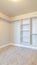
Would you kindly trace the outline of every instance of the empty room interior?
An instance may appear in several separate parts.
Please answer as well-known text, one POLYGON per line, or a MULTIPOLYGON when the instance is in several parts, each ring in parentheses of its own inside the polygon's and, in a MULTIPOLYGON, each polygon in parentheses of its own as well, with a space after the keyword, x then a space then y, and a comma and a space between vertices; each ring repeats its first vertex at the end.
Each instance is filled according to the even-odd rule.
POLYGON ((37 0, 0 0, 0 65, 37 65, 37 0))

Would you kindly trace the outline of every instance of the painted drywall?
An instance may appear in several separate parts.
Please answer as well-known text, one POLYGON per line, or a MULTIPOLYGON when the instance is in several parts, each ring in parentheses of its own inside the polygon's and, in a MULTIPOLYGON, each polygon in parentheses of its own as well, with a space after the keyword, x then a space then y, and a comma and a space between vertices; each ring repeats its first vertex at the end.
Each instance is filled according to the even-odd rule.
MULTIPOLYGON (((32 30, 33 30, 32 33, 33 35, 33 32, 37 32, 36 29, 37 31, 37 22, 36 23, 34 22, 35 20, 36 22, 37 20, 34 19, 35 18, 37 17, 37 16, 37 12, 32 12, 34 13, 31 13, 19 16, 12 17, 11 19, 13 23, 12 23, 11 24, 11 43, 13 43, 17 44, 19 43, 14 41, 17 40, 16 38, 18 38, 16 36, 18 32, 16 32, 16 34, 14 30, 15 26, 16 25, 18 24, 16 23, 15 25, 14 23, 15 22, 18 20, 22 21, 20 20, 22 19, 29 18, 33 18, 33 22, 32 27, 33 27, 32 30), (15 34, 15 35, 14 37, 14 32, 15 34), (35 26, 35 30, 34 28, 35 26), (13 39, 15 38, 15 40, 13 39)), ((33 46, 37 46, 37 36, 35 37, 36 36, 32 37, 32 42, 33 40, 32 45, 33 46)), ((20 36, 20 35, 21 34, 17 35, 20 36)), ((19 40, 19 38, 17 39, 19 40)))
POLYGON ((19 43, 20 43, 20 21, 14 21, 16 22, 12 22, 11 25, 11 43, 16 43, 14 44, 19 43))
POLYGON ((2 20, 0 20, 0 46, 6 44, 7 44, 11 41, 10 40, 9 34, 10 36, 9 32, 9 29, 10 23, 2 20))
POLYGON ((0 14, 0 46, 2 46, 9 43, 10 41, 10 21, 9 17, 1 13, 0 14))
POLYGON ((37 46, 37 17, 33 18, 32 19, 32 44, 33 46, 37 46))
MULTIPOLYGON (((37 16, 37 12, 34 13, 29 13, 29 14, 21 15, 21 16, 16 16, 16 17, 13 17, 9 20, 10 19, 5 16, 5 15, 1 15, 1 17, 2 17, 0 20, 0 45, 8 44, 8 43, 15 43, 16 44, 17 43, 17 44, 20 44, 20 31, 22 31, 20 30, 21 27, 20 26, 21 25, 21 19, 30 18, 30 17, 36 17, 37 16), (12 21, 12 23, 10 23, 12 21), (4 18, 2 19, 2 18, 4 18)), ((37 45, 35 44, 36 42, 33 44, 35 46, 37 45)), ((34 26, 33 27, 34 27, 34 26)), ((32 42, 33 43, 33 42, 32 42)))

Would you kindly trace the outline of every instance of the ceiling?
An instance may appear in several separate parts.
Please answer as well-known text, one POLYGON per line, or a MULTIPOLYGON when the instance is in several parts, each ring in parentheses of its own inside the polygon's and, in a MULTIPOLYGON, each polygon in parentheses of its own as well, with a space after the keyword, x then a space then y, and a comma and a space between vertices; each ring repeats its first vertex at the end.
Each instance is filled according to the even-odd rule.
POLYGON ((0 12, 4 13, 6 15, 11 17, 19 15, 28 13, 37 11, 37 0, 20 0, 15 2, 10 0, 0 0, 0 12))

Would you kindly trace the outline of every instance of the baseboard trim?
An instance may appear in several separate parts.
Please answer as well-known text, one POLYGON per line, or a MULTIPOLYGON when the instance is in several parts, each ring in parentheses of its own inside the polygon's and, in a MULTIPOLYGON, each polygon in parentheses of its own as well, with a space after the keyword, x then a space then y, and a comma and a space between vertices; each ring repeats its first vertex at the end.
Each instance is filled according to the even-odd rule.
POLYGON ((0 48, 8 47, 7 46, 11 45, 9 42, 8 44, 2 45, 1 44, 0 48))
POLYGON ((0 47, 1 48, 2 48, 12 45, 13 46, 22 47, 32 49, 37 50, 37 47, 31 46, 27 46, 20 44, 9 43, 1 46, 0 47))
POLYGON ((31 46, 27 46, 20 44, 15 44, 11 43, 11 45, 21 47, 32 49, 37 50, 37 47, 31 46))

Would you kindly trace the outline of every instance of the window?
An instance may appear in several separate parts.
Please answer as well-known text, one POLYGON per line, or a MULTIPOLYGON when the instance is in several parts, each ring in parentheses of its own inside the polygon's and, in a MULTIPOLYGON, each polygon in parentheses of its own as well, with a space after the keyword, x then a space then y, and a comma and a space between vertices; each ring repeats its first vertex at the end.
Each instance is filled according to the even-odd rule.
POLYGON ((30 19, 24 19, 26 20, 22 20, 21 27, 21 42, 25 43, 26 44, 30 44, 30 19))

